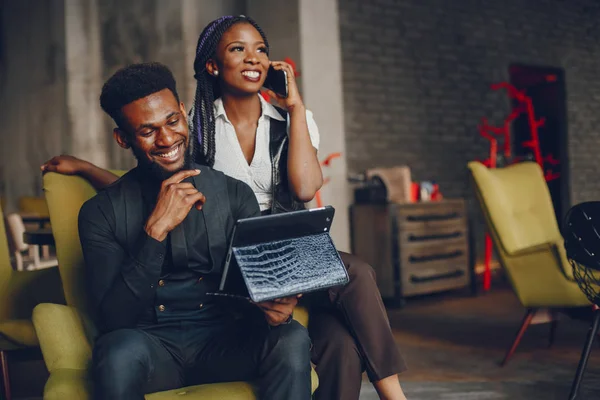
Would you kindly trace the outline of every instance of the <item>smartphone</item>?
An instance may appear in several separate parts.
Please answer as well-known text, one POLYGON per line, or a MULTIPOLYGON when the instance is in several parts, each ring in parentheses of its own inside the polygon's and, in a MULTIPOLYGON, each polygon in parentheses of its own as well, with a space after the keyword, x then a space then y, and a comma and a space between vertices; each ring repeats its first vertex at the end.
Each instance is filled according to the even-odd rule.
POLYGON ((287 74, 285 70, 277 70, 270 66, 265 80, 263 86, 266 88, 271 90, 279 96, 283 98, 288 98, 288 85, 287 74))

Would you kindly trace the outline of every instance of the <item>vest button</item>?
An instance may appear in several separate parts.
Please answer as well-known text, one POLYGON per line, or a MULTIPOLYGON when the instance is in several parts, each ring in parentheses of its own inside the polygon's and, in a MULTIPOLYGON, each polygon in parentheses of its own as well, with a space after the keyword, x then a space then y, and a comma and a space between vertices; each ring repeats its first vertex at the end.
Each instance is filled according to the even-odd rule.
POLYGON ((203 305, 201 302, 199 305, 199 308, 202 308, 203 306, 203 305))
POLYGON ((161 279, 161 281, 160 279, 158 283, 159 285, 159 286, 163 287, 165 285, 165 281, 161 279))
POLYGON ((165 311, 165 307, 164 305, 160 305, 159 304, 158 309, 160 312, 164 312, 165 311))
POLYGON ((198 282, 201 282, 203 279, 203 277, 200 277, 198 280, 198 282))

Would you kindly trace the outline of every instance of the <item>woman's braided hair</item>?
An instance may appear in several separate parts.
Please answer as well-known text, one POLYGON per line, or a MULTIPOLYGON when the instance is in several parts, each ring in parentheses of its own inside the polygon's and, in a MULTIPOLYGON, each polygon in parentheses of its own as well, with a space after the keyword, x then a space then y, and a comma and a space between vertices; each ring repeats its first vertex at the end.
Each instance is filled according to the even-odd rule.
POLYGON ((269 50, 267 39, 264 33, 255 21, 248 17, 242 16, 224 16, 213 21, 207 25, 199 37, 194 64, 194 76, 197 81, 194 103, 191 132, 194 139, 193 158, 195 162, 213 167, 215 160, 215 122, 213 104, 215 100, 221 96, 219 84, 216 78, 208 73, 206 69, 206 62, 215 56, 218 44, 223 34, 232 26, 238 23, 249 23, 260 33, 267 49, 267 55, 269 50))

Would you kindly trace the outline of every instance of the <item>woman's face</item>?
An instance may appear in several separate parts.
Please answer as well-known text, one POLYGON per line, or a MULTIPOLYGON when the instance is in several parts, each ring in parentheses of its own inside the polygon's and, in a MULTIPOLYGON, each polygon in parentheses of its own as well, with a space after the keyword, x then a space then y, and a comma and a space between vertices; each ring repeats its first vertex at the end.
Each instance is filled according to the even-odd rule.
POLYGON ((233 94, 256 94, 263 85, 269 66, 269 60, 266 46, 259 32, 250 23, 237 23, 229 28, 223 35, 217 46, 216 57, 217 66, 223 91, 233 94))

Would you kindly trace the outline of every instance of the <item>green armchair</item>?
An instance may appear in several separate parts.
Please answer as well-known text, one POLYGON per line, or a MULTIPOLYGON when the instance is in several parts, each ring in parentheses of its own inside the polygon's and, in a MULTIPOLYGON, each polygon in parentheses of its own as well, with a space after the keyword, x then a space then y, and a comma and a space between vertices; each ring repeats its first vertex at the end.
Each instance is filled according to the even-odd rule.
MULTIPOLYGON (((91 398, 91 382, 87 373, 91 362, 92 348, 96 330, 88 316, 83 283, 83 256, 78 234, 77 221, 79 210, 85 201, 95 195, 95 191, 89 183, 80 177, 46 173, 44 177, 44 189, 50 213, 51 223, 56 245, 60 273, 63 283, 67 305, 49 304, 40 304, 33 311, 33 323, 38 336, 44 359, 50 375, 44 389, 44 400, 82 400, 91 398)), ((252 384, 247 382, 232 382, 200 385, 146 395, 146 399, 157 400, 180 399, 184 398, 209 400, 218 399, 252 400, 256 398, 252 384)), ((293 317, 306 326, 309 314, 303 309, 297 309, 293 317)), ((318 384, 318 379, 314 370, 312 372, 313 392, 318 384)), ((120 175, 125 172, 113 171, 120 175)))
MULTIPOLYGON (((479 162, 472 162, 468 164, 474 183, 475 191, 501 264, 504 268, 515 292, 521 303, 527 310, 521 326, 512 345, 503 360, 502 365, 506 364, 516 349, 521 338, 537 312, 541 310, 553 310, 586 306, 591 305, 574 280, 572 269, 566 257, 563 241, 555 215, 549 190, 539 165, 533 162, 522 162, 505 168, 489 169, 479 162)), ((552 343, 557 320, 551 319, 550 343, 552 343)))
POLYGON ((38 341, 31 318, 34 307, 41 302, 47 302, 64 303, 64 298, 62 294, 62 287, 57 268, 52 268, 34 271, 15 271, 12 267, 10 260, 9 251, 2 210, 0 207, 0 369, 5 400, 11 400, 10 377, 8 363, 9 354, 13 351, 26 348, 38 347, 38 341))

